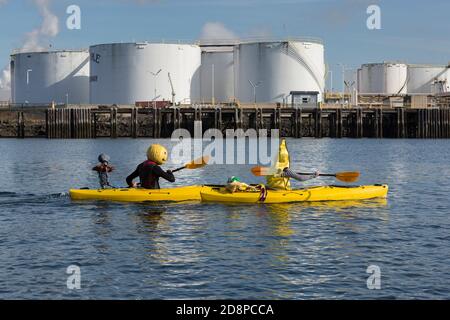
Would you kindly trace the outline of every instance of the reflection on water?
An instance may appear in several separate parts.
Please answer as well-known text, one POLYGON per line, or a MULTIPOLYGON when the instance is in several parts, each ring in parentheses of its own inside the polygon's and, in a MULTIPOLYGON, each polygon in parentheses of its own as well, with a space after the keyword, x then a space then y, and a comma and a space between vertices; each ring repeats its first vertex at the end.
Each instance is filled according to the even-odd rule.
POLYGON ((360 209, 375 208, 373 209, 379 208, 379 209, 387 207, 388 203, 388 198, 377 198, 379 199, 363 200, 341 201, 332 201, 312 202, 304 203, 305 206, 309 206, 318 209, 324 209, 324 211, 329 211, 331 208, 334 211, 339 212, 340 210, 351 209, 360 209))
MULTIPOLYGON (((290 207, 291 206, 283 205, 272 204, 267 206, 268 211, 270 212, 270 216, 273 221, 274 235, 282 237, 287 237, 291 236, 295 233, 291 226, 291 221, 292 217, 291 213, 292 211, 290 207)), ((301 213, 295 215, 296 219, 301 218, 301 213)))
POLYGON ((141 220, 146 231, 150 234, 158 230, 158 228, 164 228, 163 226, 165 221, 163 216, 166 211, 167 211, 165 207, 152 206, 148 207, 148 206, 141 211, 136 215, 141 219, 141 220), (159 225, 161 224, 162 226, 159 225))
MULTIPOLYGON (((198 237, 202 228, 201 221, 197 216, 188 214, 182 218, 183 222, 177 221, 181 218, 171 214, 169 208, 178 204, 166 204, 166 206, 146 204, 139 206, 138 221, 135 221, 139 232, 144 234, 149 241, 146 249, 148 257, 156 261, 162 265, 173 265, 189 263, 195 263, 201 259, 201 255, 193 244, 198 241, 198 237), (172 237, 174 233, 178 237, 172 237)), ((183 207, 189 204, 183 203, 183 207)))
MULTIPOLYGON (((6 268, 0 269, 0 298, 78 298, 183 299, 187 298, 256 299, 352 298, 361 299, 384 298, 449 298, 450 279, 447 275, 450 255, 444 255, 450 232, 448 191, 450 187, 448 159, 450 155, 450 141, 355 140, 305 139, 288 141, 293 167, 301 171, 316 168, 323 172, 362 171, 361 184, 386 183, 390 185, 389 198, 366 201, 244 205, 185 203, 180 204, 164 203, 129 204, 100 202, 71 202, 66 191, 72 187, 97 187, 97 177, 91 170, 99 151, 108 153, 117 169, 111 179, 114 184, 123 185, 125 177, 141 162, 148 144, 157 141, 144 140, 74 140, 68 141, 44 140, 0 140, 1 153, 0 160, 3 170, 0 180, 0 198, 0 260, 6 268), (82 290, 75 293, 65 289, 65 268, 76 263, 82 268, 82 290), (372 264, 380 266, 382 273, 382 290, 371 291, 366 288, 366 268, 372 264)), ((248 166, 211 165, 201 169, 178 172, 175 185, 210 184, 224 183, 228 176, 238 175, 248 183, 263 183, 264 179, 251 176, 248 166)), ((318 179, 304 184, 295 183, 295 187, 322 184, 337 184, 333 179, 318 179)), ((166 168, 177 167, 169 163, 166 168)))

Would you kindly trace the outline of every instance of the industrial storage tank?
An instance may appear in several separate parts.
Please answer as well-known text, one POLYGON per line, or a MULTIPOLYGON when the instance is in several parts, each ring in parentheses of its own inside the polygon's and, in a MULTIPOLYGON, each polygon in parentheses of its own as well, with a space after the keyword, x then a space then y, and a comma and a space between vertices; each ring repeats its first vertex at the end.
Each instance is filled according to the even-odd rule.
POLYGON ((90 94, 90 103, 95 104, 134 104, 138 101, 171 101, 174 97, 175 103, 187 103, 198 100, 200 95, 199 77, 201 61, 201 51, 199 46, 187 44, 144 43, 119 43, 95 45, 90 47, 91 61, 90 94))
POLYGON ((256 102, 269 103, 288 101, 290 92, 295 91, 315 91, 319 93, 319 101, 321 101, 325 85, 325 73, 324 46, 319 40, 303 40, 299 39, 292 41, 248 42, 237 45, 234 50, 235 64, 235 90, 237 99, 241 102, 254 102, 256 92, 256 102))
POLYGON ((362 94, 372 94, 393 95, 406 94, 407 90, 408 68, 406 64, 400 63, 393 63, 386 62, 380 63, 366 64, 362 65, 361 75, 360 92, 362 94))
POLYGON ((408 94, 431 94, 449 92, 450 88, 450 71, 449 66, 425 65, 414 64, 410 64, 408 67, 408 94))
POLYGON ((49 103, 53 102, 58 103, 83 104, 89 103, 89 52, 86 50, 79 50, 69 51, 65 50, 63 51, 27 52, 18 53, 11 55, 11 96, 13 103, 49 103))
POLYGON ((210 102, 225 103, 234 101, 235 96, 234 91, 234 63, 233 46, 227 46, 225 47, 203 47, 202 50, 201 61, 200 90, 200 100, 203 102, 210 102))

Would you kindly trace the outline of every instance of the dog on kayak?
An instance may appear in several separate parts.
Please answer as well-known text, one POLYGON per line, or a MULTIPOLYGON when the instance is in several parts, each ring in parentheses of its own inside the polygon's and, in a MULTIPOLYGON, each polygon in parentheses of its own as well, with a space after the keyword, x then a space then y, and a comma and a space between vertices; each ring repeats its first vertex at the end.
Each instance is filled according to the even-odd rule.
POLYGON ((235 176, 231 176, 227 181, 227 185, 225 187, 230 193, 241 192, 259 192, 265 186, 261 185, 250 185, 240 181, 240 178, 235 176))
POLYGON ((97 172, 98 174, 100 187, 103 189, 108 188, 113 188, 110 183, 109 180, 109 173, 113 171, 114 171, 115 168, 111 165, 109 164, 110 158, 109 156, 103 153, 98 156, 98 160, 99 162, 96 166, 92 168, 92 170, 97 172))

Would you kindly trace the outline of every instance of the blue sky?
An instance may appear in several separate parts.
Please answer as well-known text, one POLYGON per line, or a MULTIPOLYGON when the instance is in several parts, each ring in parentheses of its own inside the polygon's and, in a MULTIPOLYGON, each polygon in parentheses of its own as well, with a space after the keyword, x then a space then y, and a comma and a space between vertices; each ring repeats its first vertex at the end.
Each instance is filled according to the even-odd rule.
POLYGON ((445 64, 450 61, 450 24, 449 19, 450 1, 446 0, 423 1, 419 0, 234 0, 72 0, 0 0, 0 69, 8 63, 11 50, 22 46, 27 33, 40 26, 43 20, 34 2, 49 3, 50 11, 59 18, 59 33, 54 37, 43 40, 46 47, 50 42, 53 48, 82 48, 97 43, 169 39, 194 40, 199 38, 203 27, 209 22, 221 23, 234 34, 243 37, 266 35, 274 37, 301 36, 321 38, 325 44, 327 63, 335 73, 335 87, 339 88, 339 70, 338 63, 344 63, 349 66, 357 66, 363 63, 400 60, 412 63, 430 63, 445 64), (67 17, 66 8, 72 4, 80 5, 82 16, 81 30, 70 31, 65 27, 67 17), (378 4, 381 9, 381 30, 368 30, 366 26, 367 15, 366 10, 370 4, 378 4))

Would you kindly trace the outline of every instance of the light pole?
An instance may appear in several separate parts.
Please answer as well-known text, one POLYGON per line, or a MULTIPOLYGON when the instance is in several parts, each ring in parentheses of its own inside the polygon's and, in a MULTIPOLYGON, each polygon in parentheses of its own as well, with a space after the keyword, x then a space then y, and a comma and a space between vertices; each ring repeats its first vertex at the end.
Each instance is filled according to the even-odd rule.
POLYGON ((254 99, 254 101, 255 105, 257 101, 256 96, 256 88, 260 86, 262 83, 262 81, 258 81, 255 85, 251 80, 248 80, 252 87, 253 87, 254 99))
POLYGON ((342 70, 342 92, 345 93, 345 72, 346 68, 345 64, 339 63, 338 66, 341 66, 342 70))
POLYGON ((345 101, 345 86, 346 88, 345 77, 346 65, 342 63, 340 63, 337 65, 342 67, 342 105, 344 105, 345 101))
POLYGON ((330 75, 330 91, 333 92, 333 72, 334 71, 330 70, 328 72, 330 75))
POLYGON ((215 67, 213 63, 212 65, 212 104, 214 107, 215 103, 215 67))
POLYGON ((157 77, 162 70, 163 69, 159 69, 156 73, 152 72, 149 72, 153 75, 154 79, 154 97, 153 102, 155 110, 156 108, 156 100, 157 96, 156 81, 157 77))

